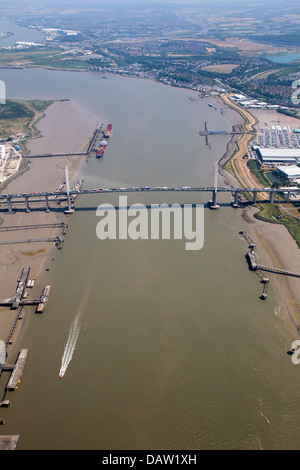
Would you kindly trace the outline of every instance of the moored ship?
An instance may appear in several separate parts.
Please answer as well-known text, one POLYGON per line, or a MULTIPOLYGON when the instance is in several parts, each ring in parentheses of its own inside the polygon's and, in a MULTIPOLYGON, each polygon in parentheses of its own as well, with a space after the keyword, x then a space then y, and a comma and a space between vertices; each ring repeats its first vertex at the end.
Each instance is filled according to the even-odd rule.
POLYGON ((112 124, 108 124, 104 131, 104 137, 107 138, 111 137, 113 132, 113 126, 112 124))
POLYGON ((97 157, 100 158, 104 155, 105 151, 106 151, 107 143, 105 140, 102 140, 100 143, 99 147, 97 151, 97 157))

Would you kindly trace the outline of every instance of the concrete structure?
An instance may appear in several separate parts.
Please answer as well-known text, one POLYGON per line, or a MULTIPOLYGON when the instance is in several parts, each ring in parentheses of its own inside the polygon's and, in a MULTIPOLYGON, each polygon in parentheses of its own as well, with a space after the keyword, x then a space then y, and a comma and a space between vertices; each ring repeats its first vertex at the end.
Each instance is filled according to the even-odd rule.
POLYGON ((6 349, 5 342, 1 340, 0 341, 0 369, 1 367, 1 366, 5 364, 6 360, 6 349))
POLYGON ((5 150, 5 145, 1 144, 3 145, 0 145, 0 161, 3 160, 4 160, 5 156, 5 152, 6 148, 5 150))
POLYGON ((264 148, 256 147, 252 149, 255 149, 260 159, 263 163, 278 162, 286 162, 295 163, 300 162, 300 149, 298 148, 286 149, 288 148, 264 148))
POLYGON ((299 179, 300 177, 300 167, 299 167, 295 165, 290 165, 292 166, 284 166, 278 167, 278 171, 280 175, 286 179, 292 180, 299 179))

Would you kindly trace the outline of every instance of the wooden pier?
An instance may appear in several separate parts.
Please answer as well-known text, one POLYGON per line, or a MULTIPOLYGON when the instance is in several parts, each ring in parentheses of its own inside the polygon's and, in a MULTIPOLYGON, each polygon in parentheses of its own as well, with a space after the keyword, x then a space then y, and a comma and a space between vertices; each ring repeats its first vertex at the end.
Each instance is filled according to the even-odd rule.
MULTIPOLYGON (((11 336, 16 326, 17 322, 21 317, 22 308, 25 306, 33 305, 37 306, 36 313, 43 313, 46 307, 50 294, 51 290, 51 286, 49 285, 45 287, 40 297, 31 299, 27 299, 27 293, 25 293, 25 288, 34 286, 33 285, 32 281, 29 282, 30 266, 23 268, 22 272, 18 280, 17 288, 15 294, 8 298, 0 302, 0 307, 9 307, 13 310, 20 309, 18 314, 14 322, 12 330, 10 334, 11 336)), ((56 243, 58 247, 63 240, 58 237, 57 236, 56 243)))

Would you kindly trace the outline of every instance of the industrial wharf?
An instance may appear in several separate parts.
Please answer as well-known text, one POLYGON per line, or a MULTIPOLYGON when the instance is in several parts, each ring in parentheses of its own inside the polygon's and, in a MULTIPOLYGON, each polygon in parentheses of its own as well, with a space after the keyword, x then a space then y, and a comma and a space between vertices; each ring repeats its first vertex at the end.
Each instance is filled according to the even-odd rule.
POLYGON ((201 136, 216 135, 236 135, 251 134, 255 135, 257 133, 254 131, 235 131, 237 130, 228 131, 222 130, 218 131, 214 131, 208 130, 207 123, 207 121, 205 121, 205 128, 203 131, 199 131, 199 135, 201 136))
POLYGON ((252 251, 246 254, 249 265, 249 266, 252 271, 257 271, 257 270, 275 273, 276 274, 280 274, 295 277, 300 278, 300 274, 298 273, 293 272, 281 269, 280 268, 270 267, 258 264, 258 263, 255 256, 254 251, 252 251))
POLYGON ((24 154, 23 157, 31 159, 41 158, 58 157, 79 156, 83 156, 87 157, 94 149, 95 144, 99 136, 100 132, 102 132, 102 125, 101 127, 96 129, 93 134, 91 139, 90 140, 86 151, 84 152, 80 152, 58 153, 38 154, 34 155, 28 154, 24 154))
POLYGON ((242 234, 247 241, 249 245, 250 251, 246 255, 246 259, 248 263, 250 271, 255 272, 261 279, 261 283, 264 285, 262 294, 260 298, 264 300, 267 298, 268 292, 269 279, 262 273, 264 272, 268 272, 276 274, 300 278, 300 273, 290 271, 279 268, 266 266, 264 265, 260 265, 257 260, 255 254, 255 248, 256 246, 251 237, 243 230, 239 233, 242 234))
POLYGON ((0 307, 8 307, 13 310, 17 310, 21 307, 32 305, 37 306, 36 311, 37 313, 41 313, 44 311, 50 296, 51 286, 45 286, 41 296, 38 298, 31 299, 25 298, 25 290, 29 283, 29 279, 30 267, 26 265, 22 270, 20 277, 19 276, 17 287, 15 293, 10 297, 0 302, 0 307))

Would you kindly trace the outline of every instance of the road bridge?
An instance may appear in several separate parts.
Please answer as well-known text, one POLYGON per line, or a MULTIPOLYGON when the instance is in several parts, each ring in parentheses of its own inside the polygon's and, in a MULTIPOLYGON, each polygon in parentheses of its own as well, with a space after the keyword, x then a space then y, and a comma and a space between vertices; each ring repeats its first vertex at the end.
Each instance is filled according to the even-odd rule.
POLYGON ((238 207, 239 203, 239 197, 245 193, 252 194, 253 198, 252 203, 256 204, 258 194, 268 194, 267 202, 273 203, 276 194, 285 194, 286 199, 280 202, 289 202, 290 194, 300 194, 300 189, 290 188, 257 188, 221 187, 217 186, 218 166, 216 165, 215 177, 213 186, 202 187, 198 186, 138 186, 106 188, 82 189, 83 180, 79 180, 74 189, 70 189, 68 171, 66 166, 66 190, 61 190, 26 193, 4 194, 0 194, 0 205, 6 206, 8 212, 13 212, 13 205, 18 204, 25 205, 26 212, 30 211, 31 205, 43 203, 47 212, 50 210, 50 201, 63 202, 67 202, 67 206, 66 213, 72 213, 75 198, 79 195, 83 196, 88 195, 116 193, 165 192, 178 192, 211 193, 213 197, 209 201, 209 207, 212 209, 218 209, 219 205, 217 201, 217 197, 218 193, 229 193, 233 196, 232 207, 238 207))

